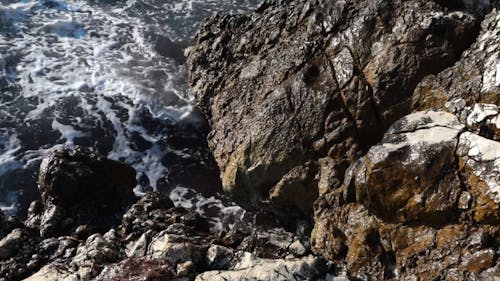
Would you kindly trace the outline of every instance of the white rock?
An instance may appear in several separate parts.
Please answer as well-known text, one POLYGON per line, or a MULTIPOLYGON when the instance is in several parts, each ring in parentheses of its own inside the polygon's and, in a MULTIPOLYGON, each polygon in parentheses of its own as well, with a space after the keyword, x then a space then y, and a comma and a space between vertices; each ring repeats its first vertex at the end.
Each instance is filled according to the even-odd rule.
POLYGON ((316 260, 312 255, 301 259, 287 260, 273 260, 261 259, 260 262, 250 267, 245 269, 225 271, 211 271, 205 272, 197 276, 195 280, 198 281, 295 281, 293 280, 300 281, 313 280, 316 269, 316 260))
POLYGON ((469 166, 474 173, 479 179, 487 184, 488 188, 487 194, 496 202, 500 204, 500 142, 494 141, 469 132, 466 132, 461 135, 459 140, 457 154, 465 160, 465 164, 469 166))

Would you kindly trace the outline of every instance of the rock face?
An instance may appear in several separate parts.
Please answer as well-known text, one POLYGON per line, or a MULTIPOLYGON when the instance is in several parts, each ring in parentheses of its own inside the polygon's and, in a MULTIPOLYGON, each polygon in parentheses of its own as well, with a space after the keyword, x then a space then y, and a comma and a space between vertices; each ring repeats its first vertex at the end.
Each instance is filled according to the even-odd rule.
POLYGON ((222 184, 225 190, 241 201, 253 201, 270 198, 285 205, 297 205, 304 212, 311 211, 276 191, 285 189, 294 194, 303 194, 305 199, 318 197, 318 189, 311 179, 304 184, 303 180, 321 169, 321 163, 327 163, 330 180, 334 186, 340 185, 346 168, 372 145, 379 141, 388 126, 411 110, 412 92, 421 79, 430 74, 435 74, 452 64, 473 41, 479 21, 473 14, 449 9, 452 5, 444 5, 431 1, 312 1, 308 0, 286 1, 267 1, 253 14, 245 16, 214 16, 203 25, 196 38, 196 46, 187 51, 191 86, 199 104, 211 121, 212 127, 209 142, 221 171, 222 184))
POLYGON ((308 0, 286 1, 271 0, 265 2, 255 13, 245 16, 214 16, 203 25, 196 38, 196 45, 186 51, 190 83, 199 105, 211 121, 212 129, 208 139, 220 169, 224 190, 241 202, 265 200, 307 215, 311 212, 310 203, 315 197, 314 212, 315 225, 310 238, 314 252, 345 266, 349 275, 357 280, 479 280, 500 274, 499 249, 499 127, 500 66, 498 1, 336 1, 308 0))
POLYGON ((196 281, 237 281, 241 280, 256 281, 298 281, 313 280, 316 276, 316 265, 317 261, 314 257, 310 256, 305 258, 294 260, 290 260, 268 261, 270 260, 253 261, 249 264, 241 265, 229 271, 208 271, 197 276, 196 281))

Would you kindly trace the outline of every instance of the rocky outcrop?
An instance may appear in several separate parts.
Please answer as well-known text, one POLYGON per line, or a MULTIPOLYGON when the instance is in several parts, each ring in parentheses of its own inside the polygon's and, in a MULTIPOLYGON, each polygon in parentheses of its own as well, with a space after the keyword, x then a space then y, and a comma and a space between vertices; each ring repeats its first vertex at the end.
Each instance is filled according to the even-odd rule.
MULTIPOLYGON (((329 193, 317 202, 315 220, 316 224, 311 239, 315 251, 324 254, 327 258, 345 262, 349 272, 359 278, 370 276, 376 280, 396 278, 400 280, 434 280, 446 276, 452 280, 476 280, 500 273, 498 256, 500 236, 500 203, 498 190, 500 181, 500 143, 467 131, 466 125, 461 123, 455 115, 445 112, 427 111, 414 113, 401 119, 391 126, 380 143, 372 147, 365 156, 361 158, 348 169, 343 186, 335 192, 329 193)), ((479 105, 484 109, 494 105, 479 105)))
POLYGON ((229 228, 213 229, 209 218, 175 205, 165 194, 149 193, 130 206, 126 206, 131 199, 126 193, 132 189, 134 170, 126 165, 97 156, 90 152, 81 150, 67 151, 51 153, 42 163, 39 183, 43 201, 36 201, 31 204, 28 219, 23 222, 1 216, 1 229, 5 234, 0 237, 0 280, 41 280, 46 281, 59 280, 206 280, 214 275, 229 276, 234 280, 242 280, 246 272, 257 279, 292 276, 298 280, 311 280, 325 275, 328 268, 324 260, 318 257, 312 256, 307 243, 303 243, 296 235, 278 227, 254 223, 256 214, 247 214, 254 218, 236 223, 229 228), (115 203, 102 206, 96 205, 114 199, 115 203), (123 192, 115 196, 109 192, 123 192), (86 220, 94 215, 96 220, 86 220), (96 185, 88 185, 96 180, 96 185), (273 270, 272 274, 266 270, 273 270))
POLYGON ((326 165, 328 172, 320 182, 328 181, 335 187, 341 185, 346 168, 381 138, 387 127, 396 120, 411 111, 413 90, 422 78, 430 74, 435 74, 454 63, 475 38, 479 17, 471 13, 455 10, 456 6, 445 1, 441 4, 433 1, 312 1, 308 0, 280 1, 267 1, 253 14, 241 16, 216 16, 207 21, 198 33, 195 46, 187 51, 191 86, 199 104, 210 120, 212 125, 209 142, 221 171, 222 184, 225 190, 241 201, 253 201, 270 198, 282 205, 296 206, 306 214, 312 210, 302 205, 319 195, 314 176, 326 165), (289 193, 302 195, 306 201, 300 202, 285 195, 289 193))
POLYGON ((314 252, 345 266, 352 277, 367 280, 397 279, 402 280, 476 280, 498 274, 499 216, 498 202, 499 163, 498 62, 498 1, 274 1, 265 2, 255 13, 244 16, 214 16, 203 25, 196 38, 196 45, 186 51, 191 86, 200 106, 211 122, 212 130, 208 139, 220 169, 224 190, 241 202, 269 201, 282 209, 311 214, 310 202, 317 198, 314 207, 315 224, 311 239, 314 252))

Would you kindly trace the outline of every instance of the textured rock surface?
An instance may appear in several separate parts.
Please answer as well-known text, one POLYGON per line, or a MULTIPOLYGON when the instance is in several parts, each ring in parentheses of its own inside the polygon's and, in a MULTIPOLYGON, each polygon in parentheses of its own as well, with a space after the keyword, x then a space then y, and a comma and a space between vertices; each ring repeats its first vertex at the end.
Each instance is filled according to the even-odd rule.
MULTIPOLYGON (((187 51, 191 85, 199 104, 211 121, 212 127, 209 142, 221 171, 223 188, 241 201, 250 201, 269 197, 269 189, 273 200, 288 205, 297 205, 297 201, 274 191, 283 189, 284 181, 292 190, 315 189, 307 195, 318 193, 315 184, 287 183, 291 179, 307 178, 308 171, 302 167, 308 162, 327 157, 330 161, 329 168, 333 183, 340 185, 346 168, 370 146, 378 141, 387 127, 398 118, 410 111, 412 92, 419 81, 426 75, 436 73, 451 65, 472 42, 478 22, 475 16, 458 11, 453 11, 432 1, 267 1, 253 14, 246 16, 216 16, 207 21, 197 35, 196 46, 187 51), (302 170, 303 176, 290 175, 302 170)), ((319 169, 320 165, 308 165, 319 169)))
POLYGON ((268 0, 253 14, 236 16, 214 16, 203 25, 196 39, 196 45, 186 51, 191 84, 197 100, 213 125, 209 141, 219 165, 224 188, 242 202, 255 203, 242 220, 229 229, 214 231, 210 219, 176 206, 166 195, 149 193, 127 209, 135 183, 135 172, 130 167, 80 151, 57 152, 43 162, 39 182, 42 200, 31 203, 25 222, 0 214, 0 280, 131 280, 496 280, 500 275, 500 172, 498 60, 498 11, 492 9, 499 1, 348 0, 344 1, 304 0, 268 0), (309 216, 313 211, 315 223, 309 242, 309 216), (282 217, 293 223, 294 233, 287 231, 293 227, 279 223, 282 217))
POLYGON ((498 192, 500 161, 500 143, 466 131, 466 125, 460 123, 456 116, 447 112, 425 111, 408 115, 393 124, 379 144, 372 147, 365 156, 361 158, 348 169, 343 186, 335 192, 328 193, 316 203, 316 223, 311 239, 314 249, 330 259, 343 261, 352 275, 357 277, 370 276, 376 280, 396 278, 404 280, 434 280, 446 276, 452 280, 471 280, 484 278, 498 273, 498 257, 500 233, 499 202, 498 192))
POLYGON ((208 20, 197 35, 196 46, 187 50, 190 83, 199 104, 213 125, 208 139, 220 169, 224 189, 240 201, 270 200, 279 206, 296 208, 307 215, 310 198, 319 197, 314 205, 315 225, 311 239, 315 252, 346 266, 349 275, 362 280, 478 280, 499 274, 499 212, 498 208, 499 130, 499 21, 499 1, 267 1, 253 14, 246 16, 216 16, 208 20))
POLYGON ((316 266, 317 260, 311 256, 295 260, 284 260, 272 261, 266 260, 254 261, 239 268, 235 268, 229 271, 209 271, 201 274, 196 277, 195 281, 239 281, 243 280, 254 281, 297 281, 314 280, 317 274, 316 266))
MULTIPOLYGON (((443 109, 447 101, 453 100, 459 98, 464 99, 468 106, 478 102, 496 104, 500 104, 500 97, 498 93, 500 92, 500 51, 498 47, 500 44, 500 12, 496 10, 487 15, 481 26, 481 32, 475 43, 463 54, 461 58, 455 65, 436 75, 432 75, 425 78, 417 87, 414 94, 413 107, 417 110, 422 110, 430 108, 443 109)), ((498 1, 491 1, 499 8, 498 1)))

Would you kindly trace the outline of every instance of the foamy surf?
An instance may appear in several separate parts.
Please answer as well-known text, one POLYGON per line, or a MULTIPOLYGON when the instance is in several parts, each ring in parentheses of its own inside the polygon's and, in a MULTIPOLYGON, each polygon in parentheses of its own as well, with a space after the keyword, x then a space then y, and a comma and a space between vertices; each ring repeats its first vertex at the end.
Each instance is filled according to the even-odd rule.
MULTIPOLYGON (((151 190, 174 191, 177 205, 186 205, 176 186, 179 173, 189 173, 191 167, 204 164, 208 153, 203 145, 205 125, 203 119, 193 106, 193 98, 187 88, 183 71, 182 48, 188 45, 201 21, 215 12, 240 13, 256 7, 259 1, 251 0, 243 1, 229 0, 207 1, 129 1, 125 2, 99 1, 60 1, 56 0, 34 1, 2 1, 0 3, 0 207, 11 214, 26 207, 27 202, 36 198, 36 179, 37 167, 42 158, 54 149, 77 145, 89 147, 111 158, 127 162, 137 170, 139 184, 135 190, 138 195, 151 190)), ((219 205, 220 212, 240 216, 240 211, 234 206, 226 207, 219 205)), ((198 203, 197 212, 204 212, 201 206, 213 201, 207 199, 206 203, 198 203)), ((220 224, 214 223, 214 227, 221 228, 220 224)))

